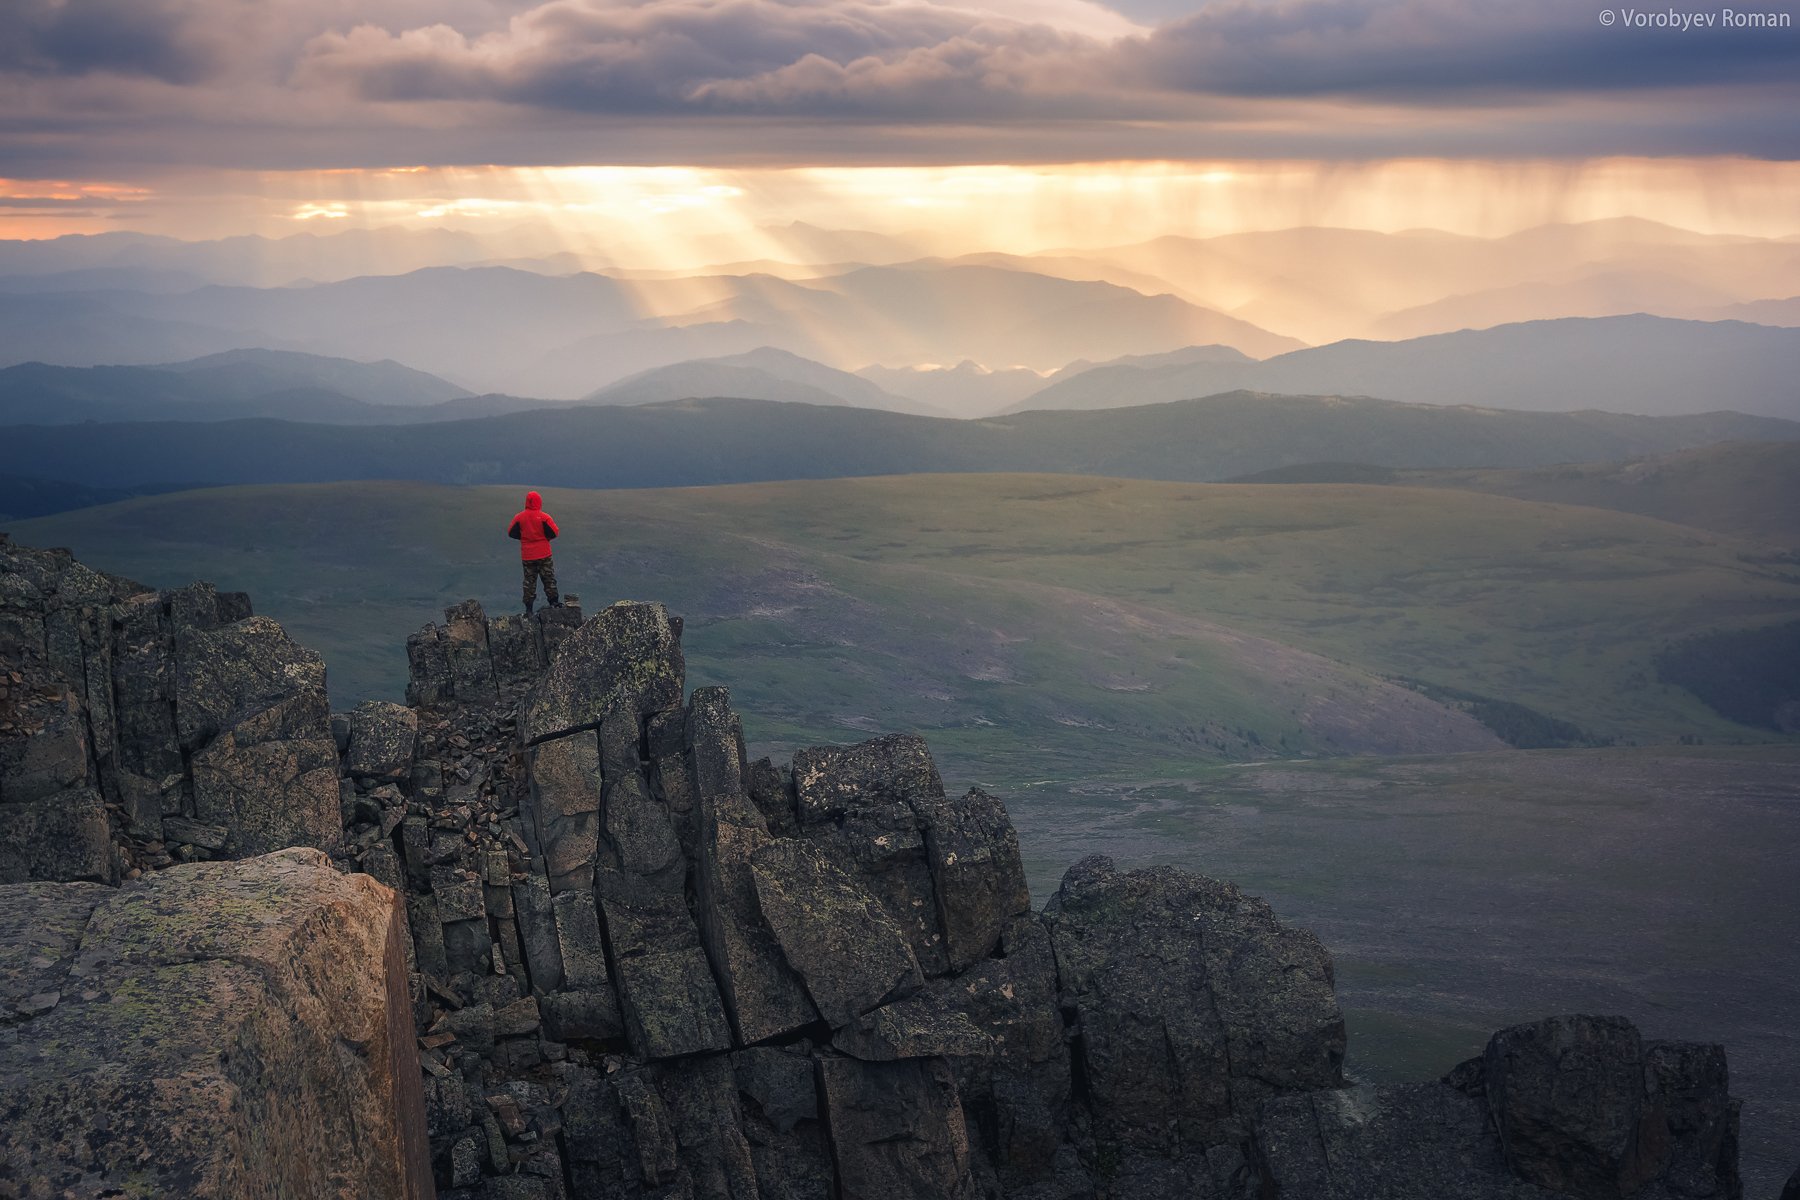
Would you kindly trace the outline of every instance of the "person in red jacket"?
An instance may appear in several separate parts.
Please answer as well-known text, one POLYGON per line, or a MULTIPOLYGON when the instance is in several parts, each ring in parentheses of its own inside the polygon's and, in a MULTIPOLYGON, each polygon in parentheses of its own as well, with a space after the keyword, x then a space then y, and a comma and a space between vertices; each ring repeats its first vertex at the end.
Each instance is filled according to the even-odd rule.
POLYGON ((508 536, 519 541, 523 570, 523 604, 526 615, 533 613, 537 580, 542 580, 546 598, 550 606, 560 606, 560 599, 550 543, 561 532, 551 515, 542 510, 542 500, 538 491, 529 491, 526 498, 526 507, 514 517, 508 531, 508 536))

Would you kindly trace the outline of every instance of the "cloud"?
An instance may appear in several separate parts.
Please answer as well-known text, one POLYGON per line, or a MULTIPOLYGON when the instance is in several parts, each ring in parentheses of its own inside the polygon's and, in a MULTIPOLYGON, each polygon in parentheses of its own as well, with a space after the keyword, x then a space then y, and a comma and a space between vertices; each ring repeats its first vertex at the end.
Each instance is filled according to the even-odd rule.
POLYGON ((297 77, 310 84, 335 82, 372 101, 491 101, 575 112, 629 114, 690 112, 969 117, 1031 112, 1031 98, 1052 93, 1073 97, 1073 88, 1055 82, 1057 70, 1092 58, 1105 44, 1091 35, 967 8, 861 0, 814 4, 769 0, 667 0, 638 6, 580 0, 553 0, 516 17, 505 30, 472 38, 445 24, 395 33, 369 24, 318 37, 308 47, 297 77))
POLYGON ((0 7, 0 69, 76 76, 101 73, 145 77, 179 85, 197 84, 218 74, 227 52, 209 25, 208 0, 9 0, 0 7))
POLYGON ((1697 84, 1739 84, 1800 79, 1800 29, 1714 28, 1626 28, 1621 19, 1602 25, 1598 8, 1558 0, 1224 0, 1121 47, 1118 58, 1133 75, 1167 87, 1222 96, 1469 96, 1489 92, 1577 94, 1623 88, 1662 90, 1697 84))
POLYGON ((1089 0, 0 0, 0 172, 59 171, 98 158, 266 167, 501 162, 991 161, 1121 157, 1669 154, 1730 153, 1791 159, 1800 153, 1800 30, 1603 28, 1594 9, 1558 0, 1213 0, 1152 30, 1089 0))
POLYGON ((347 86, 361 99, 381 101, 484 100, 574 112, 626 114, 736 112, 905 119, 1170 118, 1194 100, 1337 97, 1347 101, 1491 104, 1496 95, 1538 99, 1630 89, 1656 93, 1692 86, 1740 87, 1800 78, 1800 31, 1755 29, 1649 30, 1601 26, 1595 10, 1549 0, 1218 0, 1186 18, 1145 31, 1119 18, 1111 25, 1062 4, 1060 22, 1029 19, 1034 6, 1013 2, 981 8, 874 0, 662 0, 641 5, 592 0, 552 0, 515 16, 505 28, 470 37, 447 24, 397 31, 369 24, 314 39, 299 68, 302 80, 347 86))

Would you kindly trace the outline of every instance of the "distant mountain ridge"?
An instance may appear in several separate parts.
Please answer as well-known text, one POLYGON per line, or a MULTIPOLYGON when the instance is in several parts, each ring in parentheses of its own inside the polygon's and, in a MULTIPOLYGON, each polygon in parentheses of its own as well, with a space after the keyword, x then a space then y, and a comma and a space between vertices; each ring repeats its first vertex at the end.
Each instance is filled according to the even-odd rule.
POLYGON ((867 408, 932 416, 949 415, 939 408, 894 394, 865 378, 771 347, 761 347, 741 354, 682 362, 649 370, 599 389, 583 398, 584 403, 632 405, 716 397, 786 401, 867 408))
POLYGON ((1428 229, 1388 233, 1365 229, 1302 227, 1198 237, 1169 235, 1127 245, 1058 249, 1026 258, 1046 272, 1114 278, 1154 277, 1185 299, 1321 345, 1349 338, 1420 336, 1463 328, 1561 317, 1619 315, 1642 311, 1678 318, 1712 318, 1721 294, 1743 303, 1800 292, 1800 243, 1787 239, 1704 234, 1638 218, 1615 218, 1576 223, 1543 225, 1492 239, 1428 229), (1604 276, 1658 281, 1652 291, 1607 293, 1604 276))
POLYGON ((1591 409, 1653 415, 1729 410, 1788 419, 1800 418, 1800 330, 1733 321, 1703 322, 1637 315, 1530 322, 1387 343, 1355 340, 1301 350, 1260 361, 1146 367, 1120 364, 1098 367, 1053 383, 1016 405, 1014 411, 1109 408, 1192 398, 1242 387, 1287 394, 1360 394, 1419 404, 1468 404, 1520 410, 1569 412, 1591 409))
POLYGON ((862 267, 828 278, 794 281, 767 276, 619 280, 595 272, 554 276, 506 267, 430 267, 401 275, 360 277, 308 286, 269 288, 212 285, 174 294, 105 289, 23 296, 0 293, 0 363, 41 361, 80 366, 166 362, 245 347, 268 347, 360 360, 393 359, 478 390, 569 399, 655 367, 773 347, 849 370, 875 361, 975 361, 1056 368, 1073 358, 1107 359, 1198 342, 1227 342, 1252 355, 1276 354, 1303 344, 1170 295, 1147 295, 1117 286, 986 267, 862 267))
POLYGON ((12 424, 62 424, 93 421, 192 420, 211 421, 261 416, 298 420, 339 420, 357 423, 434 419, 535 406, 542 402, 516 402, 482 408, 466 389, 391 361, 361 362, 284 351, 242 349, 156 366, 62 367, 33 362, 0 369, 0 422, 12 424))

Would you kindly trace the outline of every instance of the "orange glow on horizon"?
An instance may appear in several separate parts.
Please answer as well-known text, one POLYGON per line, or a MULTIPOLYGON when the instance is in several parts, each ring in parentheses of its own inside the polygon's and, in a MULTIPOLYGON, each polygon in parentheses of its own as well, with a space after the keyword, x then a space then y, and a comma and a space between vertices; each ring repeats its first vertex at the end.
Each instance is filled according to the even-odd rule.
POLYGON ((547 243, 594 262, 651 269, 778 257, 790 247, 769 231, 794 224, 922 237, 937 253, 1026 252, 1142 241, 1165 234, 1199 236, 1313 225, 1397 232, 1417 228, 1493 237, 1537 225, 1633 216, 1708 234, 1800 236, 1800 163, 1734 159, 1614 159, 1506 162, 1400 159, 1366 163, 1199 161, 919 167, 391 167, 179 176, 153 181, 0 180, 0 237, 33 238, 125 228, 195 239, 250 233, 279 236, 315 226, 461 229, 540 252, 547 243))

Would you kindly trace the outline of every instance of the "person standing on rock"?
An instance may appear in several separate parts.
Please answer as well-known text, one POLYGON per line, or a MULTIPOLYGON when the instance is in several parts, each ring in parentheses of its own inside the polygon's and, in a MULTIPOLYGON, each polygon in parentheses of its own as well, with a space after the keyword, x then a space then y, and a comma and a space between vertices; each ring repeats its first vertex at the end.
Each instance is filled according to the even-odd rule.
POLYGON ((543 511, 541 494, 531 490, 526 497, 526 507, 514 517, 508 531, 508 536, 520 542, 523 576, 523 604, 525 613, 530 616, 534 607, 537 581, 541 579, 548 604, 554 608, 561 605, 550 542, 559 535, 560 530, 551 515, 543 511))

